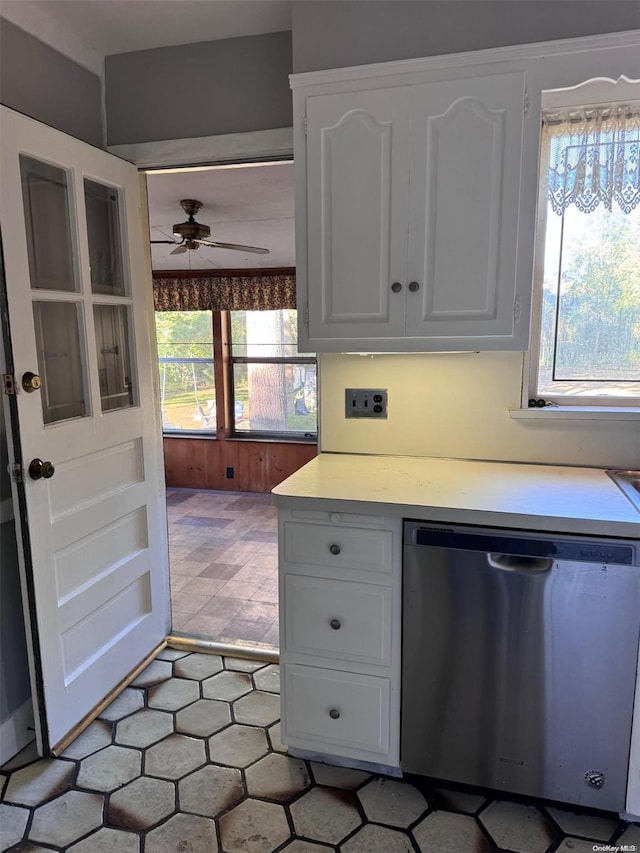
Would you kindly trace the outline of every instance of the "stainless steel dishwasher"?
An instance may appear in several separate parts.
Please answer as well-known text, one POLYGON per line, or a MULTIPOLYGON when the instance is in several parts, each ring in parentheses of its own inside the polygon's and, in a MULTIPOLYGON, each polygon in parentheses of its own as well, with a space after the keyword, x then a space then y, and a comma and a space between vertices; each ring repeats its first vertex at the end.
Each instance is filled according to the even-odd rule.
POLYGON ((619 812, 624 811, 640 627, 640 543, 636 541, 405 521, 404 527, 401 767, 406 772, 619 812))

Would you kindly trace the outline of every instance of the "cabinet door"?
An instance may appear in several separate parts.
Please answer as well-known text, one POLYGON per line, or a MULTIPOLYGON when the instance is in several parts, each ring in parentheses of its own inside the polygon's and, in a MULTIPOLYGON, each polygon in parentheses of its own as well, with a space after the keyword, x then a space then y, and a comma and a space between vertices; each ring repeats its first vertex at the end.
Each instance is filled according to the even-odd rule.
POLYGON ((283 523, 282 534, 284 560, 293 565, 311 565, 322 566, 331 570, 344 570, 352 569, 387 573, 392 571, 394 536, 391 530, 371 530, 335 525, 310 524, 288 521, 283 523))
POLYGON ((375 584, 355 583, 347 581, 287 574, 284 578, 282 599, 285 645, 288 652, 317 656, 382 666, 391 666, 392 587, 375 584))
POLYGON ((381 759, 394 765, 397 761, 397 737, 392 737, 390 726, 390 680, 381 677, 329 670, 313 666, 285 665, 283 673, 283 710, 282 731, 284 742, 302 748, 345 757, 353 757, 368 761, 381 759))
POLYGON ((309 336, 311 340, 404 336, 408 199, 409 88, 395 88, 316 96, 307 98, 307 213, 309 336), (395 281, 401 283, 402 289, 396 293, 390 288, 395 281))
POLYGON ((408 278, 420 286, 407 294, 407 335, 434 338, 452 337, 467 338, 467 348, 486 348, 486 338, 504 336, 504 349, 509 348, 509 339, 513 333, 524 94, 524 72, 500 74, 435 82, 412 87, 411 170, 409 254, 408 278))

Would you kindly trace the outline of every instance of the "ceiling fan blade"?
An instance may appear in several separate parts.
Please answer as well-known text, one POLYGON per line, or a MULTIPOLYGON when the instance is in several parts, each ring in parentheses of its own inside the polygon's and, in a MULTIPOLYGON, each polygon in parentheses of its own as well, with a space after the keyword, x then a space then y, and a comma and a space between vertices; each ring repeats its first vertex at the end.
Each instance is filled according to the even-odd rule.
POLYGON ((150 240, 151 245, 152 244, 165 244, 178 245, 175 240, 150 240))
POLYGON ((250 253, 261 254, 266 254, 271 251, 268 249, 237 244, 214 242, 203 240, 196 240, 201 244, 212 247, 225 249, 242 251, 250 253))
POLYGON ((183 253, 187 251, 187 247, 184 245, 180 245, 169 253, 172 255, 183 253))

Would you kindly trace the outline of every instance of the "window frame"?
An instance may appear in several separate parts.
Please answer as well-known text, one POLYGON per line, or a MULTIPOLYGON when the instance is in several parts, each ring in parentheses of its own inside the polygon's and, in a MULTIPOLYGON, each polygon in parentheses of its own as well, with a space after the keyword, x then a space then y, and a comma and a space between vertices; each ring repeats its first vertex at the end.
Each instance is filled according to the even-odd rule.
MULTIPOLYGON (((523 362, 522 409, 537 414, 547 414, 554 412, 585 414, 589 412, 607 414, 630 412, 640 414, 640 397, 620 397, 597 395, 556 395, 546 392, 542 398, 537 388, 541 341, 545 248, 548 203, 546 183, 543 179, 543 169, 547 168, 549 159, 548 144, 543 133, 540 125, 535 243, 532 283, 530 342, 523 362), (543 399, 546 405, 539 407, 529 407, 529 399, 543 399)), ((589 80, 569 90, 542 91, 541 114, 549 109, 591 106, 602 106, 627 100, 638 101, 637 83, 621 76, 618 80, 589 80)))
MULTIPOLYGON (((202 429, 175 429, 167 428, 162 423, 162 437, 188 437, 201 438, 209 440, 217 438, 220 431, 220 406, 218 400, 218 384, 217 375, 219 355, 216 351, 216 321, 215 316, 216 312, 211 309, 198 309, 203 313, 209 312, 212 316, 212 341, 214 384, 216 393, 215 424, 212 428, 202 429)), ((176 360, 185 363, 209 363, 208 359, 204 357, 182 358, 176 360)), ((162 363, 173 361, 173 359, 160 357, 158 353, 158 343, 156 338, 155 347, 158 372, 162 363)), ((161 397, 162 379, 159 372, 159 393, 161 397)), ((154 311, 154 318, 156 314, 172 313, 174 312, 154 311)))
POLYGON ((317 356, 307 356, 301 355, 289 357, 261 357, 233 356, 233 341, 231 331, 231 311, 226 311, 225 323, 226 327, 225 344, 228 365, 227 372, 229 387, 227 414, 227 423, 229 427, 229 437, 234 439, 283 441, 299 443, 317 442, 318 432, 316 415, 316 432, 301 433, 290 431, 238 430, 235 421, 234 364, 310 364, 315 365, 317 374, 317 356))
MULTIPOLYGON (((236 430, 235 423, 234 376, 233 367, 235 363, 315 364, 317 376, 318 365, 316 356, 268 357, 261 358, 232 355, 231 310, 201 309, 212 314, 213 352, 213 366, 216 408, 215 427, 206 429, 169 429, 162 427, 162 436, 172 438, 197 438, 209 440, 223 440, 227 439, 297 443, 317 443, 318 438, 317 423, 315 432, 302 433, 283 431, 236 430)), ((156 360, 159 368, 161 362, 156 343, 156 360)), ((204 361, 198 357, 197 362, 204 361)))

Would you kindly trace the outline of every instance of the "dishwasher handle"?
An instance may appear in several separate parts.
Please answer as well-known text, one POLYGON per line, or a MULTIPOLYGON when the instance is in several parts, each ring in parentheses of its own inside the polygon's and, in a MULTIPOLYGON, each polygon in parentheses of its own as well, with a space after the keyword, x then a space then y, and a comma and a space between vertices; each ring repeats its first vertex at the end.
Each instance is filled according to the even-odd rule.
POLYGON ((550 570, 553 564, 553 559, 542 557, 487 552, 486 556, 488 564, 492 567, 503 571, 523 573, 524 574, 535 574, 544 573, 550 570))

